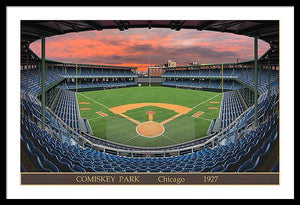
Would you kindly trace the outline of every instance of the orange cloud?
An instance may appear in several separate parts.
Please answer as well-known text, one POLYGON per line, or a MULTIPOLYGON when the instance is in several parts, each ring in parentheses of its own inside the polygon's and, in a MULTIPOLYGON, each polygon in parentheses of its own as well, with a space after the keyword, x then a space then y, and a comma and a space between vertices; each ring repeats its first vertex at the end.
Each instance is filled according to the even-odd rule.
MULTIPOLYGON (((149 62, 153 64, 166 63, 168 59, 177 62, 177 65, 184 65, 191 62, 196 61, 200 63, 220 63, 221 59, 224 62, 236 62, 236 58, 247 60, 253 59, 253 39, 248 37, 233 34, 207 31, 183 30, 178 32, 167 29, 129 29, 131 30, 121 32, 117 30, 94 31, 75 33, 46 38, 46 58, 64 62, 72 62, 92 64, 102 64, 115 65, 134 66, 143 70, 147 69, 149 62)), ((40 57, 40 40, 30 44, 30 48, 40 57)), ((259 55, 262 55, 269 47, 267 43, 259 41, 259 55)))

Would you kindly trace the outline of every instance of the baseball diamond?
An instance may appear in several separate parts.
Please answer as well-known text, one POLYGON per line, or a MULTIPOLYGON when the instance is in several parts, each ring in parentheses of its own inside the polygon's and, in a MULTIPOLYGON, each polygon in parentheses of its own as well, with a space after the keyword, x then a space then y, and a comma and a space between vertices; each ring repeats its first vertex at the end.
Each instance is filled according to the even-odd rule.
POLYGON ((80 103, 88 101, 90 110, 80 110, 80 116, 88 119, 92 128, 94 136, 114 142, 135 146, 148 147, 158 147, 172 145, 206 136, 206 133, 212 120, 218 117, 220 109, 212 110, 208 110, 211 104, 209 102, 212 100, 220 101, 222 97, 220 93, 204 91, 186 90, 155 86, 156 87, 135 87, 119 89, 78 92, 77 96, 79 107, 87 107, 87 104, 80 103), (102 112, 107 113, 105 118, 96 118, 94 110, 97 110, 97 113, 102 112), (195 118, 191 116, 201 110, 207 110, 200 116, 204 118, 195 118))

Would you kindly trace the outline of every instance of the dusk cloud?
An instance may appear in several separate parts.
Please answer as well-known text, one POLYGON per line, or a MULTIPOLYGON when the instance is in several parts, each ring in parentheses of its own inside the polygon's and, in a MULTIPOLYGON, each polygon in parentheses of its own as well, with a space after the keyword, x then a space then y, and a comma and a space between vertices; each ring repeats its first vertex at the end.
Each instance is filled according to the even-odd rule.
MULTIPOLYGON (((168 59, 174 61, 179 65, 185 65, 191 62, 197 62, 205 64, 210 63, 223 63, 236 62, 237 57, 240 61, 253 60, 253 39, 248 37, 234 34, 206 31, 187 30, 177 31, 166 29, 131 29, 121 32, 117 30, 112 30, 94 31, 74 33, 46 38, 46 58, 58 61, 94 64, 98 64, 135 66, 146 69, 149 64, 157 64, 166 63, 168 59)), ((40 57, 40 40, 30 44, 30 48, 40 57)), ((266 43, 259 40, 259 55, 265 53, 270 46, 266 43)))
POLYGON ((128 51, 131 52, 144 52, 153 51, 153 46, 150 44, 135 44, 135 45, 128 47, 128 51))

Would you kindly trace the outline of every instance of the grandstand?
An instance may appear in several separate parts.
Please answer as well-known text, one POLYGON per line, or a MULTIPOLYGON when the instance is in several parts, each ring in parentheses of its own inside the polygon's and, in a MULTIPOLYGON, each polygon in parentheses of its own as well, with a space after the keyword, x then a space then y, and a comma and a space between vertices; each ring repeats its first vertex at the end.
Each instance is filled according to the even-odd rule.
MULTIPOLYGON (((165 80, 162 84, 167 86, 180 87, 187 87, 199 89, 202 88, 216 88, 220 90, 222 89, 222 76, 224 80, 223 85, 223 89, 228 90, 238 90, 246 86, 254 88, 254 79, 253 68, 248 67, 242 68, 245 70, 234 68, 228 68, 223 70, 223 75, 221 74, 223 69, 213 69, 211 70, 203 68, 199 66, 191 66, 193 67, 186 66, 184 71, 180 66, 180 70, 176 70, 176 67, 169 68, 165 68, 166 70, 162 76, 165 80)), ((258 86, 258 93, 265 93, 268 89, 268 81, 270 75, 270 86, 272 87, 276 85, 279 86, 279 74, 278 70, 261 69, 259 73, 258 86), (267 73, 270 72, 270 74, 267 73)))
MULTIPOLYGON (((76 92, 80 90, 110 89, 137 86, 135 67, 78 64, 72 63, 57 62, 45 59, 45 52, 40 59, 29 49, 29 43, 42 37, 42 51, 45 47, 45 37, 60 34, 55 27, 53 21, 22 21, 22 52, 21 65, 21 172, 173 172, 279 172, 279 70, 269 69, 278 66, 278 21, 245 21, 241 30, 237 21, 210 21, 186 21, 182 23, 174 21, 152 21, 152 27, 169 27, 176 30, 187 28, 192 29, 222 31, 254 36, 256 42, 258 37, 270 43, 271 47, 266 58, 258 59, 256 54, 253 61, 245 65, 245 62, 228 64, 223 70, 220 64, 200 66, 167 67, 162 77, 162 86, 180 88, 223 92, 219 116, 216 120, 211 133, 204 137, 187 142, 169 146, 152 148, 130 146, 94 137, 88 123, 80 117, 79 107, 76 97, 76 92)), ((124 25, 124 21, 107 21, 105 25, 112 24, 107 27, 122 29, 150 26, 143 21, 134 21, 124 25)), ((64 24, 77 25, 77 31, 91 30, 91 25, 100 27, 99 21, 64 21, 64 24)), ((63 33, 75 32, 66 28, 63 33)))
POLYGON ((76 98, 75 93, 70 91, 64 90, 57 91, 61 93, 57 94, 57 98, 56 103, 51 106, 54 113, 61 119, 63 119, 66 124, 70 127, 79 132, 79 115, 77 102, 76 98))
POLYGON ((230 91, 224 93, 222 103, 222 107, 220 112, 221 120, 221 125, 220 129, 226 128, 228 126, 239 116, 246 110, 244 109, 241 101, 238 96, 237 91, 230 91))

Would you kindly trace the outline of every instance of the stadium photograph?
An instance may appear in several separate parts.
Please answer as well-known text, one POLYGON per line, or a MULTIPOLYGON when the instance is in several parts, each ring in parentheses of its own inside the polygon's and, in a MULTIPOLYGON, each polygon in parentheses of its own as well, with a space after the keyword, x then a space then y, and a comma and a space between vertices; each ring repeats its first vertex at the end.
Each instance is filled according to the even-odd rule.
POLYGON ((20 115, 21 121, 21 173, 45 173, 50 172, 65 173, 133 173, 188 174, 211 173, 279 173, 279 20, 149 20, 24 20, 20 21, 21 71, 20 115))

